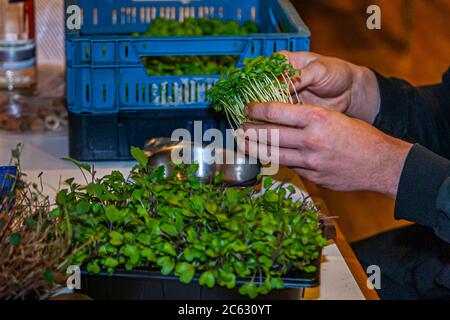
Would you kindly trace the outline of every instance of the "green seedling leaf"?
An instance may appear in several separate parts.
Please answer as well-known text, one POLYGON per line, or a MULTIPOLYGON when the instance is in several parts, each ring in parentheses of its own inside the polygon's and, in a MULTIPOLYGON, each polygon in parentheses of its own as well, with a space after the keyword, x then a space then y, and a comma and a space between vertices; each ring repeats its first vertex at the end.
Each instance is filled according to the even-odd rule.
POLYGON ((312 265, 304 267, 304 271, 308 273, 313 273, 317 271, 317 267, 312 265))
POLYGON ((142 149, 136 147, 132 147, 131 150, 131 154, 134 159, 143 167, 147 167, 148 163, 148 159, 145 153, 142 149))
POLYGON ((91 183, 87 185, 86 189, 87 193, 93 196, 97 197, 101 197, 103 194, 104 190, 102 185, 97 183, 91 183))
MULTIPOLYGON (((26 218, 24 222, 25 222, 25 224, 28 228, 33 230, 36 229, 37 224, 36 220, 35 220, 32 218, 26 218)), ((1 230, 1 225, 0 228, 1 230)))
POLYGON ((254 282, 248 282, 246 283, 240 287, 239 292, 242 295, 248 296, 252 299, 256 298, 256 297, 258 294, 258 288, 254 282))
POLYGON ((280 278, 272 278, 270 281, 270 285, 272 289, 284 289, 284 283, 282 279, 280 278))
POLYGON ((166 242, 167 243, 163 243, 161 248, 161 252, 168 254, 175 257, 177 254, 175 249, 171 244, 166 242))
POLYGON ((221 172, 219 174, 215 176, 214 183, 217 184, 221 184, 223 182, 223 178, 224 174, 225 173, 221 172))
POLYGON ((55 279, 54 276, 54 275, 51 271, 47 270, 48 271, 44 271, 43 276, 44 280, 49 283, 53 283, 55 279))
POLYGON ((135 263, 136 265, 139 260, 139 256, 140 257, 138 248, 134 245, 126 245, 123 249, 123 253, 126 257, 130 258, 130 262, 134 265, 135 263))
POLYGON ((191 247, 187 247, 183 252, 184 257, 188 262, 192 262, 194 259, 199 258, 200 258, 202 254, 201 253, 200 251, 196 249, 191 247))
POLYGON ((96 262, 92 262, 87 265, 87 271, 94 274, 97 274, 101 272, 101 268, 99 266, 96 262))
POLYGON ((172 236, 174 237, 178 235, 178 233, 177 229, 175 225, 173 225, 166 223, 164 223, 160 226, 161 230, 161 231, 170 236, 172 236))
POLYGON ((79 215, 84 214, 89 212, 91 208, 91 205, 89 201, 82 201, 78 203, 76 207, 76 210, 79 215))
POLYGON ((195 274, 195 270, 193 266, 190 264, 185 262, 181 262, 176 265, 175 272, 175 274, 179 276, 181 282, 187 284, 191 282, 195 274))
POLYGON ((91 166, 88 164, 83 164, 72 158, 62 158, 62 160, 70 162, 79 168, 84 170, 88 172, 91 172, 91 166))
POLYGON ((172 258, 168 257, 163 257, 157 260, 157 265, 161 267, 161 273, 164 275, 168 275, 172 272, 175 267, 175 263, 172 258))
POLYGON ((111 245, 116 246, 121 246, 123 243, 123 235, 120 233, 116 231, 113 231, 109 233, 110 241, 111 245))
POLYGON ((114 268, 118 266, 119 265, 119 261, 118 260, 111 257, 107 257, 109 258, 106 258, 103 264, 105 264, 103 265, 109 268, 114 268))
POLYGON ((273 184, 273 180, 272 177, 266 177, 264 180, 264 181, 263 185, 265 189, 269 189, 271 188, 273 184))
POLYGON ((10 236, 10 243, 15 246, 19 246, 21 242, 22 238, 20 233, 15 233, 10 236))
POLYGON ((208 286, 209 288, 213 288, 215 284, 215 279, 214 275, 211 271, 207 271, 203 273, 202 274, 199 279, 199 284, 208 286))
POLYGON ((147 246, 151 245, 152 241, 152 236, 149 234, 145 233, 143 234, 139 234, 137 237, 137 241, 142 244, 147 246))
POLYGON ((124 239, 126 243, 134 243, 136 238, 134 234, 130 232, 126 232, 125 234, 124 232, 124 239))
POLYGON ((264 266, 268 268, 272 267, 273 263, 272 259, 266 256, 263 256, 259 257, 258 261, 264 265, 264 266))
POLYGON ((124 210, 120 210, 115 207, 117 206, 111 205, 110 205, 106 207, 105 214, 107 218, 111 223, 122 222, 123 222, 123 220, 126 216, 127 212, 124 210))
POLYGON ((156 256, 155 252, 151 249, 150 248, 146 248, 141 251, 141 256, 147 260, 148 261, 152 262, 156 260, 156 256))
POLYGON ((213 214, 217 213, 218 207, 215 203, 207 202, 205 205, 205 207, 208 213, 213 214))

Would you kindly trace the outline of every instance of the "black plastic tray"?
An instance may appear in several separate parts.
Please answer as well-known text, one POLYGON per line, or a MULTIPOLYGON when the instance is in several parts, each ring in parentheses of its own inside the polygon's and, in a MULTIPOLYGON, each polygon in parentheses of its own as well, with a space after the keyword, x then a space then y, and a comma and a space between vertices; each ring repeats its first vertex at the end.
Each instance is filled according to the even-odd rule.
POLYGON ((129 149, 133 146, 142 148, 148 139, 158 137, 171 137, 174 130, 182 128, 189 130, 193 140, 194 136, 194 121, 201 121, 203 133, 207 130, 212 128, 221 130, 224 134, 227 127, 226 122, 216 113, 208 108, 182 108, 178 109, 169 108, 135 111, 123 111, 112 114, 69 113, 69 153, 71 157, 81 161, 103 161, 132 160, 129 149))
MULTIPOLYGON (((144 270, 128 271, 119 269, 112 275, 102 272, 96 275, 88 273, 85 269, 81 273, 81 288, 80 292, 85 294, 96 300, 240 300, 249 298, 240 295, 237 289, 229 289, 217 286, 211 289, 207 287, 198 284, 199 275, 195 276, 191 284, 182 284, 179 279, 172 275, 164 276, 158 271, 148 271, 144 270)), ((257 297, 258 299, 283 300, 298 300, 302 298, 303 294, 303 289, 308 288, 316 287, 320 285, 320 265, 321 257, 316 261, 317 272, 309 274, 301 272, 292 273, 282 278, 285 285, 285 289, 272 291, 269 295, 257 297)), ((237 279, 237 284, 241 285, 249 279, 237 279)), ((259 279, 255 279, 255 283, 259 284, 259 279)))

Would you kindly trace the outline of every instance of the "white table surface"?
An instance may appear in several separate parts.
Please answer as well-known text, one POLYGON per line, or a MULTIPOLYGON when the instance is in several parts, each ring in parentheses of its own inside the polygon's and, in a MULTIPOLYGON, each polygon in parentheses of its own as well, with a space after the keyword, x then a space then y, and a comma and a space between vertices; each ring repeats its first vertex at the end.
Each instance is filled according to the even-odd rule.
MULTIPOLYGON (((68 141, 66 133, 44 134, 40 135, 32 134, 12 134, 0 130, 0 165, 7 165, 10 159, 11 151, 19 143, 24 144, 23 153, 21 159, 22 169, 27 175, 29 180, 34 182, 38 181, 38 176, 42 171, 45 191, 48 195, 53 196, 59 188, 61 182, 68 178, 73 177, 82 183, 83 177, 79 170, 69 163, 60 159, 68 156, 68 141)), ((338 248, 334 243, 323 249, 324 261, 321 266, 321 284, 319 288, 306 290, 305 298, 313 300, 365 300, 364 296, 338 248)), ((119 170, 126 175, 133 164, 132 162, 95 162, 94 165, 99 176, 105 175, 113 170, 119 170)))

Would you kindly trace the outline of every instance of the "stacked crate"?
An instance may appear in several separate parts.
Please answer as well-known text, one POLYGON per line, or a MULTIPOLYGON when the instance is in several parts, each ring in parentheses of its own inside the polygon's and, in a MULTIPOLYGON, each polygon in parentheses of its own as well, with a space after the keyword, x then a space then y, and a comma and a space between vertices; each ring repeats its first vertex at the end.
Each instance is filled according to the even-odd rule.
POLYGON ((206 94, 207 90, 219 79, 221 75, 163 76, 149 76, 142 62, 142 57, 155 56, 232 55, 239 57, 237 67, 242 66, 244 59, 263 55, 268 56, 280 50, 301 51, 309 50, 310 36, 308 29, 288 0, 200 0, 194 1, 72 0, 66 2, 66 6, 77 5, 82 11, 83 22, 80 30, 66 31, 67 88, 70 134, 70 155, 80 160, 125 160, 130 158, 129 152, 130 146, 142 147, 147 139, 155 137, 170 137, 174 129, 185 128, 193 132, 195 121, 202 121, 204 131, 210 128, 224 129, 225 125, 220 116, 209 109, 206 94), (253 21, 260 26, 260 34, 240 36, 165 37, 132 37, 131 33, 144 33, 153 19, 159 17, 181 21, 187 17, 201 18, 206 17, 234 20, 238 22, 253 21))

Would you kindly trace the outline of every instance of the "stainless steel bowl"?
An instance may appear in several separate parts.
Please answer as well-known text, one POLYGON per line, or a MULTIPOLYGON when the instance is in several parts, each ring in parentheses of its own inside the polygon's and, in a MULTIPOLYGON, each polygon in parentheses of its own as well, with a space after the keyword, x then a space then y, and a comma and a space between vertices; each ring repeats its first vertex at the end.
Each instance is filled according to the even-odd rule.
POLYGON ((166 138, 156 138, 148 141, 144 148, 146 154, 149 159, 149 164, 154 167, 164 166, 165 170, 166 176, 172 174, 174 160, 186 159, 191 161, 181 161, 186 164, 198 163, 199 168, 196 174, 202 183, 213 183, 215 177, 220 174, 223 174, 223 183, 229 186, 250 186, 256 184, 257 178, 261 171, 261 167, 256 160, 240 153, 231 150, 219 148, 215 149, 204 145, 190 142, 174 142, 166 138), (229 162, 227 160, 234 159, 229 162))

